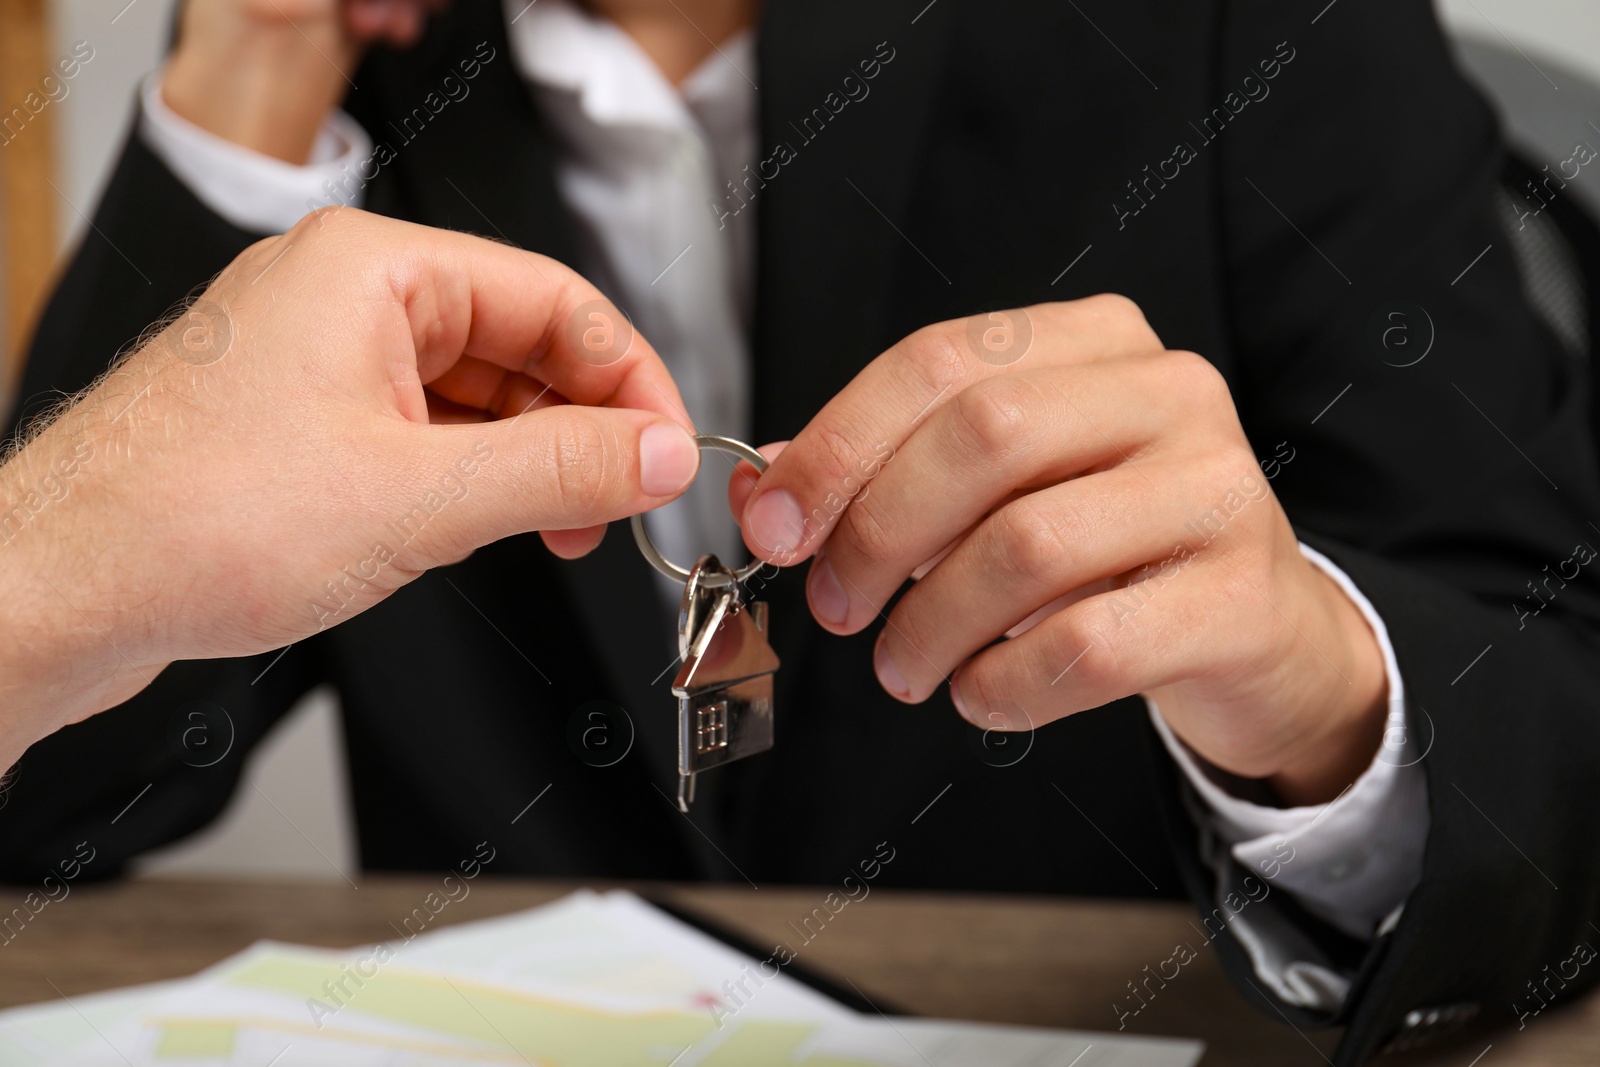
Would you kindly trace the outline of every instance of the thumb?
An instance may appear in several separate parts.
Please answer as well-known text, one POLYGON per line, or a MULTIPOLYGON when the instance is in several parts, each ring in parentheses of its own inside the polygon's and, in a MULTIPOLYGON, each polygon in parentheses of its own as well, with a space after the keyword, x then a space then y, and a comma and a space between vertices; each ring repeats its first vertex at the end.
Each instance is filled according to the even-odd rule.
POLYGON ((418 540, 425 567, 457 559, 479 547, 511 535, 535 531, 584 529, 658 507, 679 496, 696 477, 700 451, 688 433, 671 420, 652 412, 562 404, 503 420, 474 424, 417 426, 413 431, 426 437, 431 466, 440 472, 437 490, 401 506, 420 504, 428 511, 427 530, 418 540))
MULTIPOLYGON (((758 483, 760 474, 749 461, 740 460, 729 479, 728 496, 730 509, 741 525, 745 508, 758 483)), ((776 459, 789 444, 787 440, 762 446, 757 450, 769 464, 776 459)))

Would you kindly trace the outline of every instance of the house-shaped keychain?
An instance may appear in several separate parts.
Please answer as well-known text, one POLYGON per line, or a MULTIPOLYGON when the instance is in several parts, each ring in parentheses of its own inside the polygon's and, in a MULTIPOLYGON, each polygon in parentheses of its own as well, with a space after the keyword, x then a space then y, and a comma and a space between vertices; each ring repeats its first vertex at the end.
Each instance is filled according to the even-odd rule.
MULTIPOLYGON (((688 636, 686 654, 672 687, 679 701, 679 807, 686 812, 694 794, 694 776, 699 772, 772 748, 774 674, 781 663, 768 642, 766 603, 740 604, 736 582, 712 591, 691 580, 691 594, 711 598, 702 623, 688 636)), ((706 564, 717 566, 714 556, 705 558, 695 568, 699 573, 706 564)))

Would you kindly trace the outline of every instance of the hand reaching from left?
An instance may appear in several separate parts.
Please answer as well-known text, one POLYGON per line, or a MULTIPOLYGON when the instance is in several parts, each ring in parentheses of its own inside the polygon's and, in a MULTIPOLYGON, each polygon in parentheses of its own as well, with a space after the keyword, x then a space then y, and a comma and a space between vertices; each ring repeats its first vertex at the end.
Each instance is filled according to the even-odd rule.
POLYGON ((326 211, 248 249, 176 321, 113 370, 5 463, 0 476, 0 770, 42 734, 128 698, 173 659, 239 656, 277 648, 355 616, 432 567, 460 560, 481 544, 535 529, 563 556, 592 549, 607 521, 659 506, 681 494, 698 467, 698 450, 682 423, 676 387, 648 343, 586 348, 593 316, 620 316, 589 283, 553 260, 466 235, 420 227, 346 209, 326 211))

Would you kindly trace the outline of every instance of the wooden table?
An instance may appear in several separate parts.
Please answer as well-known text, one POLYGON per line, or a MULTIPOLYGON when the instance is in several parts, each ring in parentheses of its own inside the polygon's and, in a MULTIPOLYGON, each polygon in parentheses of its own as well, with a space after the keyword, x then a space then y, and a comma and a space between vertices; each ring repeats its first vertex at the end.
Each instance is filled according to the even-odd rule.
MULTIPOLYGON (((876 891, 841 911, 800 954, 799 962, 828 977, 852 983, 866 996, 920 1015, 1092 1030, 1115 1029, 1112 1004, 1144 965, 1165 960, 1176 942, 1193 937, 1191 909, 1184 906, 876 891)), ((107 886, 80 886, 42 912, 0 952, 0 1006, 23 1004, 68 995, 188 975, 262 938, 339 948, 393 937, 389 922, 408 913, 439 883, 437 878, 367 876, 359 885, 146 880, 107 886)), ((1302 1033, 1249 1007, 1232 992, 1211 949, 1205 949, 1128 1025, 1129 1032, 1198 1037, 1208 1042, 1204 1067, 1322 1065, 1338 1039, 1335 1032, 1302 1033)), ((1523 1031, 1478 1027, 1422 1051, 1382 1058, 1391 1067, 1559 1067, 1600 1064, 1600 996, 1546 1011, 1523 1031)), ((795 938, 789 928, 820 905, 826 890, 719 887, 636 886, 640 891, 694 911, 763 945, 795 938)), ((469 896, 439 913, 439 926, 544 904, 575 886, 485 877, 475 882, 469 896)))

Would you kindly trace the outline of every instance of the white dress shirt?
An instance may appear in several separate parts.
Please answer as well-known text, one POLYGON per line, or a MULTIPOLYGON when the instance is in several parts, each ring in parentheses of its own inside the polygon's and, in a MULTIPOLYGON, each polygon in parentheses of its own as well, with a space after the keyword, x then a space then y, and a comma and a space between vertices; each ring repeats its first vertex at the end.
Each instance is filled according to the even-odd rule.
MULTIPOLYGON (((727 41, 675 90, 626 32, 561 0, 506 0, 511 57, 563 148, 556 181, 585 241, 580 266, 629 316, 660 353, 679 385, 689 416, 700 431, 746 438, 750 417, 750 327, 754 269, 754 205, 721 223, 708 205, 757 155, 755 47, 748 30, 727 41)), ((1431 739, 1406 736, 1403 686, 1384 623, 1346 574, 1304 545, 1306 558, 1330 575, 1359 608, 1381 644, 1389 687, 1389 732, 1376 760, 1351 787, 1329 804, 1287 809, 1258 805, 1232 795, 1149 707, 1156 729, 1189 783, 1206 862, 1217 872, 1219 909, 1204 924, 1208 938, 1225 926, 1239 936, 1261 980, 1287 1002, 1322 1011, 1335 1009, 1348 992, 1348 980, 1320 962, 1311 940, 1268 901, 1272 892, 1285 891, 1309 911, 1356 938, 1370 939, 1390 929, 1418 879, 1429 820, 1421 759, 1431 739)), ((330 114, 308 165, 295 167, 240 148, 188 124, 164 106, 155 74, 144 85, 141 133, 147 145, 200 200, 223 218, 250 232, 284 232, 314 203, 329 202, 325 183, 345 180, 373 150, 368 134, 342 111, 330 114)), ((728 562, 743 556, 726 503, 726 479, 712 466, 683 500, 646 518, 654 538, 668 556, 684 562, 714 550, 728 562)), ((676 601, 676 585, 662 589, 676 601)))

